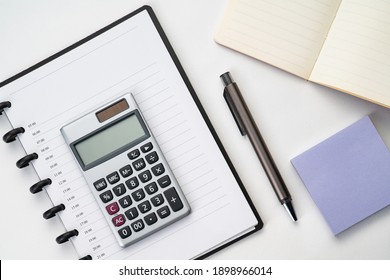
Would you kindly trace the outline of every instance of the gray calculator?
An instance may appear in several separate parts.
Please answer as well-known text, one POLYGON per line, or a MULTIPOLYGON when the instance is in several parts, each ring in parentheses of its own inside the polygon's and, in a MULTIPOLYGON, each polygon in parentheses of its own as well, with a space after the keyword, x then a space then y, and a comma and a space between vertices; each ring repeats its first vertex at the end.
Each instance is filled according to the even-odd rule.
POLYGON ((125 247, 190 214, 190 207, 181 189, 161 151, 132 95, 128 94, 103 106, 62 127, 61 132, 66 142, 73 153, 88 184, 120 246, 125 247))

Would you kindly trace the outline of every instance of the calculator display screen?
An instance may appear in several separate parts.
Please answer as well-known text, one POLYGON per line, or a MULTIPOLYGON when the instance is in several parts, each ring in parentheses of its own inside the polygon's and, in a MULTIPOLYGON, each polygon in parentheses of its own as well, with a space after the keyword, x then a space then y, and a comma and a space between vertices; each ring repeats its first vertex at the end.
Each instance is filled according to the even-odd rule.
POLYGON ((84 166, 88 166, 92 163, 99 161, 99 162, 109 158, 118 151, 120 151, 124 148, 128 148, 132 144, 137 143, 139 139, 144 139, 148 134, 144 125, 140 120, 137 114, 131 114, 131 115, 113 124, 111 124, 96 132, 74 145, 75 150, 77 151, 78 155, 84 166))

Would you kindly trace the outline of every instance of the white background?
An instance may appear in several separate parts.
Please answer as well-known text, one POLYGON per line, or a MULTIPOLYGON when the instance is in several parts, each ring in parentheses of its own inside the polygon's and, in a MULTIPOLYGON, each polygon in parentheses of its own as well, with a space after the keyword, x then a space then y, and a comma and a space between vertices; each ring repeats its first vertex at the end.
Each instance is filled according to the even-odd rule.
MULTIPOLYGON (((145 4, 152 6, 203 105, 265 224, 262 230, 214 255, 210 259, 390 259, 390 206, 334 238, 331 232, 290 162, 292 158, 366 115, 370 114, 374 123, 387 145, 390 146, 390 110, 353 97, 309 82, 249 57, 216 44, 213 40, 213 35, 220 20, 227 0, 168 0, 160 1, 56 0, 0 0, 0 81, 4 80, 79 40, 145 4), (223 88, 219 75, 229 70, 239 86, 290 191, 299 221, 294 223, 278 201, 247 138, 241 136, 222 95, 223 88)), ((28 189, 38 179, 31 168, 17 169, 15 163, 24 153, 19 143, 6 144, 0 142, 1 187, 0 206, 0 259, 76 259, 77 255, 70 243, 59 245, 55 244, 55 237, 65 231, 57 219, 43 220, 42 213, 53 205, 43 192, 36 195, 31 195, 28 189)), ((5 118, 0 117, 0 135, 11 129, 5 118)))

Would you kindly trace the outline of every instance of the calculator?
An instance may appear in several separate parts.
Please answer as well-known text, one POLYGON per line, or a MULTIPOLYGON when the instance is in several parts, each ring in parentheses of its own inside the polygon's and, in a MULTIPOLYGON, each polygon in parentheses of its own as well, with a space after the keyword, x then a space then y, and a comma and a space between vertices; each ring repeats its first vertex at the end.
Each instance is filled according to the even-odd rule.
POLYGON ((120 246, 125 247, 136 242, 190 214, 190 207, 175 177, 148 126, 132 94, 129 93, 85 115, 61 128, 61 133, 73 154, 95 198, 120 246))

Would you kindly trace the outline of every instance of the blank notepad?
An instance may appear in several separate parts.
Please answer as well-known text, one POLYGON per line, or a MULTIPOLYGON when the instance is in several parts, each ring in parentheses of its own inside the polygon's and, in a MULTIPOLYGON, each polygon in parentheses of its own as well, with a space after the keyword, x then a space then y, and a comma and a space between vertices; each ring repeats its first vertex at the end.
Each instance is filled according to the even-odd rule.
POLYGON ((298 0, 293 1, 245 0, 230 0, 215 34, 216 42, 261 60, 299 76, 308 79, 319 54, 341 0, 316 1, 298 0))
POLYGON ((289 1, 277 0, 229 0, 222 18, 215 34, 215 42, 270 64, 308 80, 328 87, 336 89, 385 106, 390 107, 390 98, 389 93, 390 81, 387 77, 390 70, 390 23, 389 19, 390 7, 390 1, 342 0, 318 0, 314 1, 300 0, 289 1))
POLYGON ((334 234, 336 235, 369 216, 390 204, 390 153, 368 116, 341 131, 293 159, 291 161, 306 187, 334 234))

